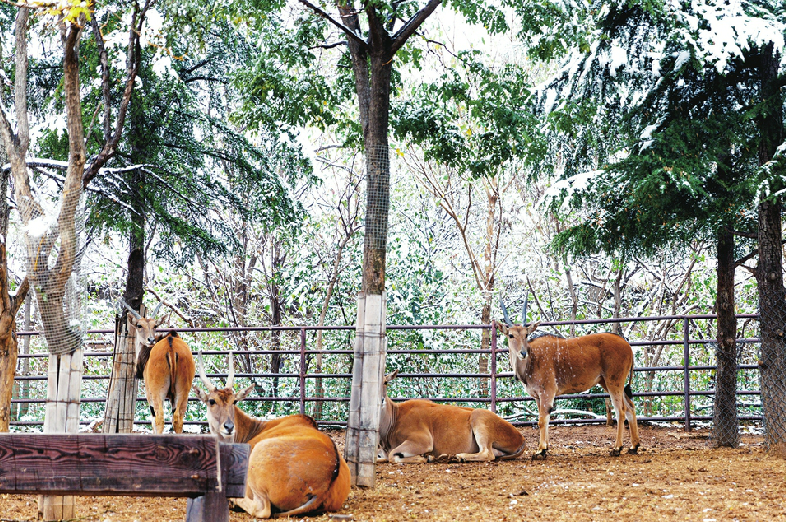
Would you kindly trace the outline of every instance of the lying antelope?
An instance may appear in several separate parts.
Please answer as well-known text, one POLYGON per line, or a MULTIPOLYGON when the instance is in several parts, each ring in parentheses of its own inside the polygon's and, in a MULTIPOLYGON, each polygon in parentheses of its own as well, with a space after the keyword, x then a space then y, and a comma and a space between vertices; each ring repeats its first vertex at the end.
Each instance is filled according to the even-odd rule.
POLYGON ((172 423, 174 432, 182 433, 188 398, 195 374, 195 366, 191 350, 185 342, 173 331, 163 334, 155 332, 156 328, 167 321, 168 315, 156 319, 159 306, 153 312, 152 317, 146 319, 123 302, 130 315, 130 322, 136 329, 136 377, 144 380, 146 398, 149 404, 151 413, 154 417, 154 430, 158 435, 164 432, 164 401, 169 400, 173 410, 172 423))
POLYGON ((427 400, 417 399, 396 403, 386 396, 387 385, 398 373, 394 372, 385 376, 383 384, 383 401, 380 417, 379 437, 382 454, 378 461, 391 460, 398 463, 420 463, 446 456, 453 456, 460 461, 481 461, 506 460, 518 457, 524 451, 524 438, 513 425, 488 410, 433 403, 427 400))
POLYGON ((218 389, 206 378, 201 351, 199 357, 199 375, 208 392, 194 385, 194 392, 207 407, 207 418, 211 433, 220 437, 225 442, 249 443, 252 449, 249 461, 246 497, 236 501, 237 505, 255 517, 266 519, 275 514, 282 517, 299 515, 319 511, 335 511, 341 508, 350 491, 350 470, 331 438, 317 429, 314 420, 304 415, 294 415, 268 421, 258 420, 246 414, 235 405, 252 391, 254 384, 236 394, 233 390, 234 370, 233 356, 230 352, 228 376, 225 389, 218 389))
POLYGON ((609 393, 617 415, 617 433, 612 455, 618 456, 623 448, 624 416, 629 422, 631 437, 630 453, 637 453, 640 444, 634 405, 631 399, 630 384, 625 385, 626 379, 632 379, 633 369, 633 354, 631 346, 620 336, 608 332, 567 339, 548 334, 528 341, 528 336, 536 330, 540 323, 526 325, 526 301, 521 319, 524 325, 513 325, 503 304, 501 302, 505 324, 496 323, 497 328, 508 338, 509 355, 512 368, 516 378, 524 384, 529 395, 535 398, 539 415, 538 423, 540 435, 538 449, 532 458, 545 458, 548 447, 548 426, 555 396, 568 393, 581 393, 598 383, 609 393))

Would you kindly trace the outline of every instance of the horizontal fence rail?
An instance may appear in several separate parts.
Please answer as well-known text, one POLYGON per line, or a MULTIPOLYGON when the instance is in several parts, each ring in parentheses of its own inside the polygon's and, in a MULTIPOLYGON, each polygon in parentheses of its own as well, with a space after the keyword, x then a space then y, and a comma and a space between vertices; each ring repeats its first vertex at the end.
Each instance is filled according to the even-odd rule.
MULTIPOLYGON (((264 416, 298 413, 315 415, 320 426, 346 426, 346 418, 339 409, 348 406, 353 350, 344 348, 350 345, 355 332, 353 326, 282 326, 274 327, 183 328, 177 330, 191 346, 196 357, 198 343, 206 357, 214 362, 213 371, 207 371, 208 378, 217 382, 225 379, 227 354, 232 350, 236 357, 236 387, 254 383, 256 390, 246 401, 252 414, 264 416), (253 349, 248 347, 249 338, 256 335, 289 336, 286 343, 279 337, 282 349, 253 349), (313 349, 313 335, 318 331, 346 336, 332 344, 338 348, 313 349), (330 371, 312 372, 319 357, 332 359, 330 371), (279 361, 278 371, 274 371, 274 358, 279 361)), ((391 398, 401 400, 415 397, 490 408, 519 425, 534 425, 534 399, 526 395, 523 385, 514 381, 506 347, 501 346, 494 325, 388 325, 388 367, 395 366, 399 371, 391 398), (436 338, 439 332, 476 336, 464 340, 466 348, 426 346, 427 338, 436 338), (436 371, 416 371, 424 357, 453 363, 431 362, 436 371), (474 383, 468 393, 453 395, 453 391, 469 382, 474 383), (489 348, 481 349, 481 334, 488 332, 489 348), (393 341, 395 335, 408 336, 416 340, 393 341), (423 344, 420 348, 402 348, 412 342, 423 344), (487 359, 486 371, 480 371, 482 358, 487 359), (438 371, 460 367, 462 371, 438 371)), ((634 397, 640 422, 679 422, 688 431, 694 423, 712 420, 711 403, 696 404, 691 401, 714 397, 714 389, 706 387, 716 367, 712 362, 714 355, 707 352, 716 340, 709 338, 691 338, 692 324, 715 320, 714 314, 637 317, 601 320, 595 319, 540 323, 540 330, 564 333, 569 327, 673 321, 682 328, 669 339, 647 340, 630 336, 636 362, 644 361, 657 350, 667 353, 665 364, 635 365, 634 397), (655 412, 654 401, 666 402, 673 411, 668 414, 646 414, 645 410, 655 412), (664 378, 676 389, 647 390, 656 380, 664 378)), ((17 417, 10 423, 20 429, 42 427, 46 392, 37 395, 32 391, 45 388, 47 351, 39 347, 29 353, 20 353, 12 411, 17 417)), ((84 356, 86 370, 83 379, 83 409, 91 408, 81 424, 90 424, 102 419, 113 352, 97 350, 95 346, 111 347, 113 330, 97 329, 87 331, 84 356)), ((606 422, 606 417, 596 412, 576 408, 597 408, 609 394, 596 391, 559 396, 560 404, 569 403, 569 408, 557 406, 551 422, 570 424, 606 422), (561 411, 580 418, 560 417, 561 411)), ((738 361, 738 374, 746 376, 737 392, 738 407, 745 410, 737 416, 743 421, 761 422, 758 366, 751 355, 748 362, 738 361)), ((207 424, 197 398, 191 397, 186 425, 204 430, 207 424)), ((151 425, 143 392, 140 387, 135 425, 151 425)), ((758 337, 737 338, 738 351, 758 348, 758 337)), ((20 337, 37 337, 38 332, 17 332, 20 337)), ((758 319, 756 314, 743 314, 738 319, 758 319)))

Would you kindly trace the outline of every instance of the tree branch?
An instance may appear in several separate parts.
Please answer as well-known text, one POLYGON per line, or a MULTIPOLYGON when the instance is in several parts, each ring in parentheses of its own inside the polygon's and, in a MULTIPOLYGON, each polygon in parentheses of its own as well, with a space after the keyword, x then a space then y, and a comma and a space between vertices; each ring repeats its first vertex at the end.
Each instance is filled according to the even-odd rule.
POLYGON ((141 49, 139 39, 147 10, 152 6, 153 0, 146 0, 145 5, 141 10, 134 12, 131 27, 129 31, 127 78, 125 88, 118 112, 114 135, 107 141, 101 151, 84 171, 82 178, 82 186, 86 187, 97 174, 106 162, 114 156, 118 144, 121 138, 128 107, 135 83, 139 64, 141 60, 141 49))
POLYGON ((404 44, 407 40, 433 12, 442 0, 429 0, 425 7, 417 13, 393 36, 392 49, 394 55, 404 44))
POLYGON ((367 48, 367 44, 360 36, 349 29, 348 27, 332 18, 328 13, 306 0, 297 0, 302 4, 307 7, 320 16, 325 19, 347 35, 351 39, 360 44, 363 48, 367 48))
POLYGON ((205 81, 218 83, 225 84, 229 84, 226 80, 221 78, 209 76, 194 76, 181 80, 186 84, 197 81, 205 81))
POLYGON ((310 50, 315 49, 331 49, 340 46, 344 45, 348 45, 348 41, 340 41, 332 44, 324 44, 313 46, 309 48, 310 50))
POLYGON ((11 312, 12 316, 15 316, 23 304, 28 293, 30 288, 29 284, 29 280, 26 275, 16 292, 13 300, 11 312))

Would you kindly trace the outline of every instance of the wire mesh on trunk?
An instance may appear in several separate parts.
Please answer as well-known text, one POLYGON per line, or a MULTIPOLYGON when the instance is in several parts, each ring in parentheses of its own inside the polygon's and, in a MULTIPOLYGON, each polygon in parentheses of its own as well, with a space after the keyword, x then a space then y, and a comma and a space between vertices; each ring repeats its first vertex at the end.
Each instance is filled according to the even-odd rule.
POLYGON ((716 363, 715 382, 715 388, 716 392, 713 403, 713 425, 711 433, 711 442, 713 446, 737 447, 739 443, 739 422, 737 398, 737 376, 741 345, 734 343, 730 346, 724 346, 718 343, 711 343, 715 348, 716 363))
POLYGON ((83 309, 85 290, 85 280, 81 274, 81 255, 84 249, 83 238, 85 215, 82 203, 75 211, 75 225, 73 231, 69 230, 62 234, 56 215, 37 215, 25 230, 25 240, 28 252, 27 259, 27 273, 32 283, 31 287, 36 299, 36 320, 42 327, 47 348, 50 354, 56 355, 72 353, 82 346, 85 330, 85 316, 83 309), (66 260, 73 256, 73 265, 66 260), (71 265, 70 272, 67 265, 71 265))
POLYGON ((763 422, 765 434, 765 444, 771 449, 786 450, 786 325, 783 320, 786 316, 786 302, 780 300, 779 306, 775 306, 772 310, 760 309, 761 339, 761 345, 759 357, 759 367, 761 375, 761 387, 763 422))
POLYGON ((386 145, 367 149, 366 166, 367 212, 365 223, 365 249, 380 250, 386 247, 388 221, 390 178, 390 160, 389 149, 386 145))

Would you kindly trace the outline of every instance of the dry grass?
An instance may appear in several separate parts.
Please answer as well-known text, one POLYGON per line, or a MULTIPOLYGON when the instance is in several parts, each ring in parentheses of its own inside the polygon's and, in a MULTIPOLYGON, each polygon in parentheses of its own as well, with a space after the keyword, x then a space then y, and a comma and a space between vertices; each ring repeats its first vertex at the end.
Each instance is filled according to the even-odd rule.
MULTIPOLYGON (((532 461, 528 458, 495 463, 401 465, 380 463, 377 474, 378 482, 375 489, 353 489, 342 513, 353 515, 355 520, 382 521, 419 520, 440 521, 485 520, 599 521, 618 520, 687 520, 700 522, 742 520, 786 520, 786 460, 768 455, 764 450, 761 437, 745 435, 738 449, 715 449, 709 444, 707 432, 684 433, 680 428, 641 427, 643 452, 638 455, 608 456, 614 429, 603 426, 559 426, 552 428, 550 457, 544 461, 532 461)), ((80 521, 157 522, 184 520, 185 500, 164 498, 110 497, 82 497, 79 503, 80 521)), ((0 495, 0 518, 7 520, 35 520, 37 513, 36 497, 0 495)), ((529 448, 536 447, 536 431, 524 429, 529 448)), ((232 522, 251 521, 251 517, 243 513, 230 513, 232 522)), ((340 445, 344 433, 330 432, 340 445)), ((328 521, 327 514, 307 520, 328 521)))

